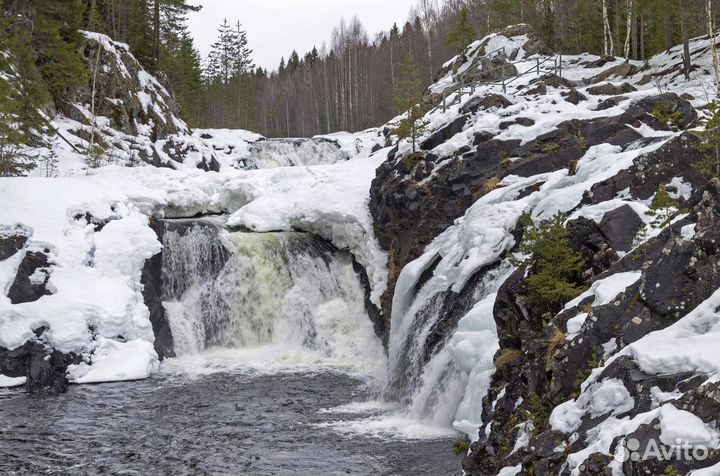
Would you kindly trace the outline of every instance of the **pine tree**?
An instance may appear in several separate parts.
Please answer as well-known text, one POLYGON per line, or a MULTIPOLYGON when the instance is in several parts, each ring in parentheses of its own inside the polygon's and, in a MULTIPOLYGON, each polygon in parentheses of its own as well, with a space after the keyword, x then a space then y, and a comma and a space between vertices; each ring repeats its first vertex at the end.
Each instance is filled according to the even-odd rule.
POLYGON ((424 133, 426 124, 423 122, 424 112, 421 105, 423 92, 421 75, 419 69, 412 53, 408 53, 405 59, 400 65, 399 77, 394 89, 394 101, 396 109, 405 112, 394 132, 399 140, 410 139, 412 143, 412 152, 416 153, 416 142, 419 136, 424 133))
POLYGON ((466 47, 476 39, 476 32, 470 21, 470 11, 467 7, 463 7, 460 11, 453 27, 448 34, 446 41, 447 46, 457 53, 461 53, 466 47))

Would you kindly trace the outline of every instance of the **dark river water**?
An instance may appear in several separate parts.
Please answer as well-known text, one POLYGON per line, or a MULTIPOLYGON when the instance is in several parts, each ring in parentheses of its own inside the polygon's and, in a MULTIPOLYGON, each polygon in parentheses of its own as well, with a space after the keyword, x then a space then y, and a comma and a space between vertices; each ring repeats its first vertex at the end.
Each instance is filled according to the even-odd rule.
POLYGON ((332 408, 371 398, 371 392, 362 379, 329 370, 288 373, 220 372, 191 378, 165 373, 146 381, 74 386, 64 395, 48 397, 29 397, 20 390, 0 390, 0 474, 5 475, 271 475, 317 475, 346 474, 369 475, 442 475, 461 474, 460 458, 452 454, 452 435, 421 439, 373 436, 337 430, 362 421, 368 414, 348 414, 332 408))

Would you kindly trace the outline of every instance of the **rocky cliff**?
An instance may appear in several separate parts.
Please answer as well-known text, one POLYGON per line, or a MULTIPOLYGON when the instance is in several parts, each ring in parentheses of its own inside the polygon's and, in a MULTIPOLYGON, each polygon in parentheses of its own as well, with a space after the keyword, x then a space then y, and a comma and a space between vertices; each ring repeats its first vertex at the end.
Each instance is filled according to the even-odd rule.
MULTIPOLYGON (((587 55, 563 57, 563 69, 544 70, 538 65, 550 54, 526 27, 515 27, 477 42, 448 64, 427 94, 425 120, 431 130, 414 154, 407 144, 400 144, 378 170, 372 186, 370 207, 377 237, 389 256, 389 284, 383 299, 383 313, 391 329, 390 362, 420 361, 418 382, 432 377, 444 351, 452 356, 447 372, 454 368, 467 375, 454 425, 473 441, 463 466, 468 475, 682 474, 720 462, 717 443, 719 358, 707 348, 717 344, 718 255, 716 247, 719 179, 701 171, 707 159, 697 132, 698 107, 707 102, 702 92, 711 70, 707 39, 695 39, 690 48, 697 68, 689 82, 680 76, 680 46, 643 64, 587 55), (517 254, 528 226, 523 216, 538 224, 559 212, 563 213, 570 246, 583 263, 575 284, 588 291, 548 314, 530 303, 532 268, 517 268, 517 254), (706 450, 706 457, 675 460, 645 455, 653 444, 670 451, 677 441, 706 450), (521 76, 505 86, 492 74, 503 63, 521 76), (459 313, 438 304, 471 298, 478 304, 459 313), (485 356, 490 322, 498 335, 493 359, 485 356), (477 83, 458 92, 456 86, 470 71, 477 83), (658 225, 658 207, 669 218, 658 225), (444 99, 451 106, 442 108, 443 92, 455 91, 444 99), (494 272, 495 291, 487 281, 494 272)), ((418 388, 403 391, 416 403, 418 388)), ((399 374, 401 395, 408 379, 399 374)))

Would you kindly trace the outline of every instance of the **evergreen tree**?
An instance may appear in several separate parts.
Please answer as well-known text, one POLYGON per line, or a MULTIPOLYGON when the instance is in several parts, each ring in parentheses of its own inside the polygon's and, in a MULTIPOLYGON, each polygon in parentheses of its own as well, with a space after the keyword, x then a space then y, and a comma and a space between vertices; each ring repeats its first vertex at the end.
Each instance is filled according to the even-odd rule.
POLYGON ((242 29, 242 25, 239 21, 236 26, 233 51, 235 56, 235 63, 233 66, 233 74, 236 76, 245 75, 251 72, 254 67, 252 59, 251 60, 252 50, 248 48, 247 32, 242 29))
POLYGON ((564 225, 565 217, 562 213, 558 213, 552 218, 543 222, 539 225, 535 225, 528 215, 524 215, 525 232, 519 250, 527 258, 514 264, 529 268, 530 274, 527 280, 528 286, 528 303, 533 307, 534 311, 540 314, 558 312, 562 305, 582 293, 584 288, 577 283, 585 264, 582 256, 570 247, 569 233, 564 225))
POLYGON ((290 72, 294 72, 299 68, 301 64, 299 56, 297 52, 294 49, 288 59, 287 68, 290 72))
POLYGON ((236 32, 225 19, 218 29, 218 38, 216 42, 211 45, 211 51, 208 56, 205 73, 210 83, 217 81, 225 85, 229 84, 234 75, 238 60, 235 56, 238 41, 236 32))
POLYGON ((421 75, 414 57, 412 53, 408 53, 405 59, 400 65, 399 77, 394 89, 394 103, 398 111, 406 111, 393 133, 398 136, 399 140, 410 139, 412 143, 412 152, 416 153, 416 142, 419 136, 424 133, 426 124, 423 122, 424 112, 421 105, 423 92, 421 75))
POLYGON ((447 46, 457 53, 461 52, 471 43, 476 39, 476 32, 470 21, 470 12, 468 7, 463 7, 458 14, 457 18, 453 27, 448 34, 446 41, 447 46))
POLYGON ((44 145, 42 137, 46 130, 45 122, 39 111, 49 97, 35 66, 34 52, 29 44, 30 34, 27 30, 8 29, 8 21, 0 19, 0 44, 6 45, 14 53, 0 52, 0 177, 23 175, 36 167, 37 157, 28 151, 28 147, 44 145))

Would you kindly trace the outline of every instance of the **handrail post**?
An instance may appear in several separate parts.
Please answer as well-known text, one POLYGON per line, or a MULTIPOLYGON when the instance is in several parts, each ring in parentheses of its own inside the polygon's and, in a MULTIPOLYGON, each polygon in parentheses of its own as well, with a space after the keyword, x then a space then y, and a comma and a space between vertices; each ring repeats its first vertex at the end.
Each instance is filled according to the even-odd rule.
POLYGON ((559 77, 562 78, 562 53, 560 53, 559 56, 559 77))
POLYGON ((540 75, 540 61, 539 56, 537 59, 536 57, 537 70, 537 74, 540 75))
POLYGON ((443 94, 442 106, 443 108, 443 113, 445 113, 447 108, 446 103, 446 96, 447 98, 445 91, 443 94))
POLYGON ((501 76, 502 80, 503 92, 506 93, 505 76, 505 71, 504 64, 501 68, 501 76))

